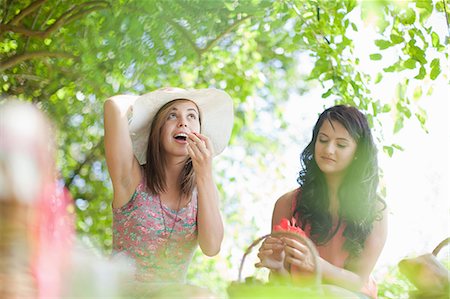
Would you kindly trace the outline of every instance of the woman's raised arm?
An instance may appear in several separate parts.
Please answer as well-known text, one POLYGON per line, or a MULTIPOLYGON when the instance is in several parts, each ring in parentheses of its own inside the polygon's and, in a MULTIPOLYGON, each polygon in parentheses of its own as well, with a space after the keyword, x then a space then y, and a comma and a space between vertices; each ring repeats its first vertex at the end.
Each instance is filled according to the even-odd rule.
POLYGON ((107 99, 104 104, 104 141, 107 165, 114 189, 113 207, 117 208, 122 206, 128 202, 141 179, 140 167, 138 162, 133 153, 131 140, 128 128, 128 117, 132 112, 132 106, 137 96, 123 95, 119 95, 107 99))

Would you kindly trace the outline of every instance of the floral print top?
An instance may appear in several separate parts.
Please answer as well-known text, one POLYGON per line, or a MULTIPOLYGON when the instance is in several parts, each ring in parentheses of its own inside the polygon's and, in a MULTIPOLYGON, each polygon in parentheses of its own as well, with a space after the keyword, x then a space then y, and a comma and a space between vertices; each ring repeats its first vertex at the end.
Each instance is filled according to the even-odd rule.
POLYGON ((129 202, 120 208, 113 208, 113 255, 125 255, 133 260, 136 271, 136 279, 143 282, 162 283, 167 282, 184 283, 187 271, 197 245, 197 192, 193 192, 192 199, 186 207, 182 207, 178 212, 166 206, 160 202, 159 195, 148 194, 144 183, 140 183, 129 202))

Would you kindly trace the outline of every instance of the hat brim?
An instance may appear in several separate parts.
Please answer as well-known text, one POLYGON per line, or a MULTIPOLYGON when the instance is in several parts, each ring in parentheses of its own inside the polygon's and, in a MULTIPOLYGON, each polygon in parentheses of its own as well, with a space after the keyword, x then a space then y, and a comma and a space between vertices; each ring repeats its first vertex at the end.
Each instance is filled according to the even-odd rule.
POLYGON ((132 142, 134 154, 141 165, 146 164, 146 154, 151 124, 155 116, 159 109, 169 102, 178 99, 185 99, 190 100, 198 106, 201 120, 201 133, 209 138, 212 143, 214 151, 212 155, 216 156, 224 150, 228 143, 231 135, 234 120, 233 107, 233 102, 230 96, 225 92, 221 90, 212 88, 204 89, 188 90, 177 88, 164 88, 137 97, 133 107, 132 117, 129 121, 129 130, 132 142))

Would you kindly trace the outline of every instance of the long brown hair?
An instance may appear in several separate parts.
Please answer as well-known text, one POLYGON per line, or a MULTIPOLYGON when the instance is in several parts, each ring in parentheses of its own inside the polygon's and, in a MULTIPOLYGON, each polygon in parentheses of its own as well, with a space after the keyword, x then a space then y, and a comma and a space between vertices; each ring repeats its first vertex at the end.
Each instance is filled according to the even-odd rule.
MULTIPOLYGON (((146 155, 147 161, 143 167, 147 187, 151 193, 155 195, 166 191, 167 185, 165 176, 166 158, 161 138, 161 133, 169 112, 177 101, 191 101, 187 99, 176 99, 163 105, 156 114, 151 124, 146 155)), ((191 158, 187 157, 184 163, 184 166, 178 179, 180 186, 181 194, 189 196, 191 195, 195 187, 195 175, 192 163, 191 158)))

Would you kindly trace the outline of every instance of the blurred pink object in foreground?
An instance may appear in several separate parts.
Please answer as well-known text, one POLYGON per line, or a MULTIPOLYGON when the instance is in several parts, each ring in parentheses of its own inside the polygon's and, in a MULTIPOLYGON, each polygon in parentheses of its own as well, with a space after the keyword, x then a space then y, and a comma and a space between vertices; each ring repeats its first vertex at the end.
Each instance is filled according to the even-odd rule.
POLYGON ((32 104, 13 100, 4 102, 0 107, 0 215, 0 232, 5 238, 0 239, 0 276, 6 280, 0 287, 0 298, 19 298, 33 296, 33 298, 60 298, 63 275, 63 269, 71 250, 74 230, 72 201, 68 192, 57 180, 55 140, 52 127, 46 116, 32 104))
POLYGON ((59 298, 64 277, 64 269, 68 268, 69 261, 71 257, 74 232, 74 223, 72 214, 70 212, 72 199, 67 189, 56 183, 50 183, 46 186, 44 186, 42 194, 37 199, 35 211, 36 215, 31 228, 34 238, 33 243, 35 244, 34 255, 31 261, 32 273, 35 275, 39 298, 59 298))

